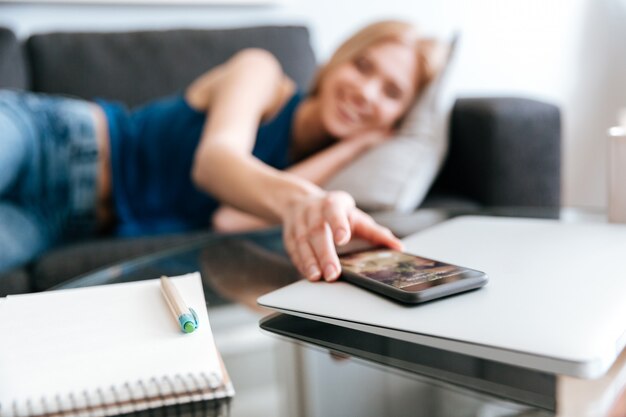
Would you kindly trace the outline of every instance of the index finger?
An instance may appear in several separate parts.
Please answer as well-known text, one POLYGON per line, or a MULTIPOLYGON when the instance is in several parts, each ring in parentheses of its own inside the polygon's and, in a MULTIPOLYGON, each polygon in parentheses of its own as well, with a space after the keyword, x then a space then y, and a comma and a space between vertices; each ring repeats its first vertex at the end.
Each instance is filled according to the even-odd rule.
POLYGON ((338 245, 346 244, 351 238, 351 229, 348 212, 354 208, 354 201, 347 195, 339 193, 334 193, 326 197, 323 206, 323 217, 330 227, 332 234, 334 243, 338 245))

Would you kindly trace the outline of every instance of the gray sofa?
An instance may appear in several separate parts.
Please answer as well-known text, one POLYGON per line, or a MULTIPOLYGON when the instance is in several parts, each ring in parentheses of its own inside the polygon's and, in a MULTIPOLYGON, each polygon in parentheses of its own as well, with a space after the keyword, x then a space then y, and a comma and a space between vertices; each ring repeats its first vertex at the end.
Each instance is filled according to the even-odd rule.
MULTIPOLYGON (((270 26, 215 30, 179 30, 114 33, 59 33, 35 34, 22 41, 18 40, 10 30, 0 28, 0 88, 22 89, 55 94, 66 94, 91 99, 97 97, 118 100, 132 106, 181 89, 202 72, 226 59, 238 50, 247 47, 260 47, 272 51, 282 63, 285 70, 302 88, 306 88, 315 70, 316 62, 306 27, 293 26, 270 26)), ((457 100, 451 118, 449 155, 442 172, 429 193, 423 206, 434 207, 445 205, 454 207, 532 206, 558 208, 560 199, 560 110, 551 104, 520 98, 473 98, 457 100)), ((199 231, 188 234, 127 239, 108 237, 73 244, 53 250, 31 264, 0 276, 0 295, 43 290, 76 276, 115 262, 203 238, 210 231, 199 231)))

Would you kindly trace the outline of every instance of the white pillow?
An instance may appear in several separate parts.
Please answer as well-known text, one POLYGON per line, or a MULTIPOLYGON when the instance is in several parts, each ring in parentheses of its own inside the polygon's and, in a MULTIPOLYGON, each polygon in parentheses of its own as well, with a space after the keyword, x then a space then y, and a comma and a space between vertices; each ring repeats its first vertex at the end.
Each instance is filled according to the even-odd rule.
POLYGON ((448 128, 450 115, 455 99, 455 93, 451 82, 455 56, 458 55, 458 35, 455 35, 450 43, 445 65, 436 78, 429 84, 410 109, 394 138, 370 150, 345 167, 324 186, 328 190, 344 190, 353 196, 358 206, 366 211, 386 211, 411 212, 421 203, 437 174, 445 157, 448 144, 448 128))

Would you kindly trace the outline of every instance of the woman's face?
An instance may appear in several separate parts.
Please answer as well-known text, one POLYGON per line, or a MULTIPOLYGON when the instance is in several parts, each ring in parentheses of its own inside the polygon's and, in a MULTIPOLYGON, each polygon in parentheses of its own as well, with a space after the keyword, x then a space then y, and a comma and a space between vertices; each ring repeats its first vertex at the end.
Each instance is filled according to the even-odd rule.
POLYGON ((344 63, 328 72, 320 85, 320 97, 322 122, 329 134, 339 139, 346 139, 365 132, 390 129, 403 114, 413 99, 415 88, 417 65, 416 54, 412 48, 403 44, 390 41, 373 45, 352 60, 344 63))

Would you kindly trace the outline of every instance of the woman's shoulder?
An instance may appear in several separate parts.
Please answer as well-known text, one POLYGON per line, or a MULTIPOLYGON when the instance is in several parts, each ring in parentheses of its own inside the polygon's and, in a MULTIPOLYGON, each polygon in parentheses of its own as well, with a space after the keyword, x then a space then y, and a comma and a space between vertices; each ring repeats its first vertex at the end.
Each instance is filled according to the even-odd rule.
MULTIPOLYGON (((278 58, 271 52, 265 49, 257 48, 247 48, 239 51, 230 58, 227 62, 241 63, 245 65, 259 65, 281 72, 282 72, 282 66, 278 58)), ((255 66, 252 68, 259 69, 255 66)))
POLYGON ((198 110, 208 110, 215 92, 224 84, 231 83, 233 79, 248 79, 252 77, 259 77, 265 86, 273 86, 275 93, 272 93, 272 98, 264 115, 272 113, 276 103, 280 104, 285 91, 293 81, 286 76, 278 59, 269 51, 258 48, 248 48, 238 52, 225 62, 209 70, 194 80, 186 90, 185 97, 188 103, 198 110))

